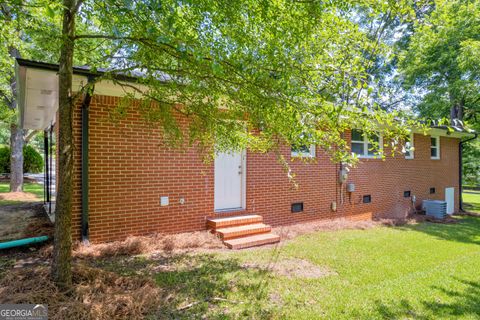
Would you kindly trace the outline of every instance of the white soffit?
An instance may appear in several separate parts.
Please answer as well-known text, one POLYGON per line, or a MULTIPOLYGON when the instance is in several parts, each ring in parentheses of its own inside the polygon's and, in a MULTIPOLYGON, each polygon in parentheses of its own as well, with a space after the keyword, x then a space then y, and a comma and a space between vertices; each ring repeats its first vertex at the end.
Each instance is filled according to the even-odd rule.
POLYGON ((42 130, 48 127, 54 120, 55 114, 58 108, 58 78, 55 72, 45 70, 30 68, 26 68, 25 73, 25 87, 23 91, 25 95, 24 99, 23 114, 23 128, 26 129, 42 130))
MULTIPOLYGON (((469 137, 474 135, 473 133, 467 132, 460 132, 456 131, 450 132, 446 129, 433 128, 429 128, 427 131, 426 135, 435 136, 442 136, 446 137, 455 138, 469 137)), ((422 130, 418 129, 419 130, 412 130, 413 133, 424 135, 424 133, 422 130)))
MULTIPOLYGON (((24 129, 40 130, 44 130, 54 123, 58 107, 58 75, 56 71, 22 66, 19 74, 25 74, 25 80, 24 87, 19 92, 25 96, 20 98, 19 101, 23 102, 22 111, 22 125, 24 129)), ((131 93, 136 98, 142 98, 142 92, 147 92, 147 86, 134 83, 120 82, 116 83, 110 80, 102 80, 95 84, 94 94, 121 97, 131 93)), ((74 94, 80 91, 87 83, 87 77, 82 75, 74 74, 72 81, 72 87, 74 94)))

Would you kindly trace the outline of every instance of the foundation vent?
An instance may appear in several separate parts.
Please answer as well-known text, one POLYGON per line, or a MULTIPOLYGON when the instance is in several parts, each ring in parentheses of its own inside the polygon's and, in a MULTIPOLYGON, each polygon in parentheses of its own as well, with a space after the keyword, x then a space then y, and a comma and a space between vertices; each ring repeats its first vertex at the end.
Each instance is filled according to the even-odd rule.
POLYGON ((303 212, 303 202, 298 202, 300 203, 293 203, 291 206, 291 212, 294 213, 303 212))

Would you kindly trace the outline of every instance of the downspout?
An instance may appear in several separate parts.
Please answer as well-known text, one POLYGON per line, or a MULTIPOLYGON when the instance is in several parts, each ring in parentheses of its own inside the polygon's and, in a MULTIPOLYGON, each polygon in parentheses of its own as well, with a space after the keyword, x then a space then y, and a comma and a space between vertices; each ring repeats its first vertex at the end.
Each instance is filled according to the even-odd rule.
POLYGON ((48 187, 49 181, 48 173, 49 171, 49 159, 48 138, 48 134, 47 130, 44 130, 44 156, 45 162, 44 183, 44 203, 46 206, 49 201, 48 187))
POLYGON ((475 139, 478 137, 478 133, 475 133, 473 137, 469 139, 462 141, 460 141, 459 146, 459 207, 460 211, 464 211, 463 208, 463 198, 462 194, 463 190, 463 144, 470 141, 475 139))
POLYGON ((50 152, 49 159, 50 163, 49 166, 49 172, 47 173, 48 177, 48 196, 49 194, 48 211, 49 215, 53 214, 52 213, 52 179, 53 171, 52 173, 53 161, 53 124, 51 124, 49 132, 49 148, 50 152))
POLYGON ((88 151, 89 141, 88 143, 89 135, 89 107, 94 89, 94 85, 90 86, 88 84, 93 83, 94 77, 88 77, 88 79, 87 90, 81 105, 81 206, 82 210, 81 219, 81 234, 82 242, 89 242, 89 200, 88 196, 89 180, 89 160, 88 151))

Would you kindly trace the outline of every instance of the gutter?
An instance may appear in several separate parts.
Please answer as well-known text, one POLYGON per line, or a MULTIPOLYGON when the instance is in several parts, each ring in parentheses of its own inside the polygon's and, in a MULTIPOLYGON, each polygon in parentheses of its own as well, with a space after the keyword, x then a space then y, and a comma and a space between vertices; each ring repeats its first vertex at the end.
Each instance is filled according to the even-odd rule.
POLYGON ((89 108, 94 88, 93 84, 94 79, 93 75, 88 77, 87 91, 82 102, 81 109, 81 210, 81 234, 82 242, 89 242, 89 171, 88 173, 89 165, 89 156, 88 152, 89 144, 89 108), (92 84, 90 88, 88 84, 92 84))
MULTIPOLYGON (((141 77, 137 76, 113 72, 111 73, 106 69, 99 69, 94 71, 88 67, 83 67, 73 66, 73 74, 80 75, 88 77, 97 77, 110 74, 113 78, 120 81, 133 82, 138 82, 141 77)), ((16 60, 18 66, 27 67, 58 72, 60 66, 57 64, 48 63, 30 60, 18 58, 16 60)))
POLYGON ((471 141, 477 138, 478 137, 478 133, 474 133, 473 137, 463 141, 460 141, 459 146, 459 210, 463 212, 464 212, 463 205, 463 198, 462 194, 463 190, 463 144, 467 142, 471 141))

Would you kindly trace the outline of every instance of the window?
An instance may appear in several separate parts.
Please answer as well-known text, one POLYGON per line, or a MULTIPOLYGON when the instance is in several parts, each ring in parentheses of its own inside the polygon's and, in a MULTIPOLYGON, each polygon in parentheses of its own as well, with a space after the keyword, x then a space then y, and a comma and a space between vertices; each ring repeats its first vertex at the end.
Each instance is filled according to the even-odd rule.
POLYGON ((363 203, 371 203, 371 195, 364 195, 363 198, 363 203))
POLYGON ((430 190, 430 194, 435 194, 436 192, 436 188, 435 187, 431 187, 430 190))
POLYGON ((405 153, 405 159, 414 159, 414 137, 413 133, 411 134, 405 138, 405 150, 404 155, 405 153))
POLYGON ((411 191, 404 191, 404 197, 407 198, 411 196, 411 191))
POLYGON ((431 137, 431 159, 440 159, 440 138, 438 137, 431 137))
POLYGON ((356 154, 362 158, 373 158, 377 156, 383 149, 381 136, 375 135, 369 137, 360 130, 353 129, 351 132, 351 148, 352 152, 356 154), (374 147, 373 143, 377 144, 374 147))
POLYGON ((315 149, 316 149, 314 144, 309 147, 305 145, 298 147, 296 147, 292 146, 291 151, 291 156, 294 157, 305 157, 314 158, 316 154, 315 149))

